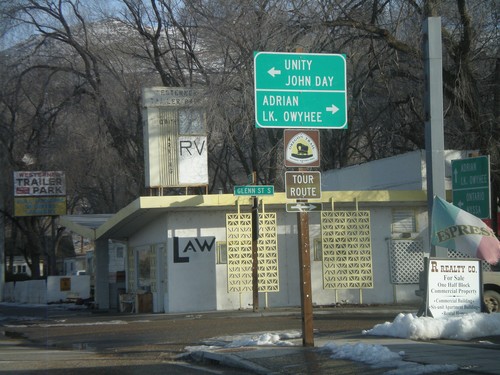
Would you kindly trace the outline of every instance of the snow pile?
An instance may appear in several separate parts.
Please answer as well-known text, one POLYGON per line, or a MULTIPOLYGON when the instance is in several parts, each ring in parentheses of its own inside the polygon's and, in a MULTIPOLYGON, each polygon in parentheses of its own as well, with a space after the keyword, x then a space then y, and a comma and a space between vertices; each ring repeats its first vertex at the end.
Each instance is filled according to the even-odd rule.
POLYGON ((468 340, 477 337, 500 335, 500 314, 471 313, 459 316, 435 318, 427 317, 418 317, 414 314, 405 314, 399 313, 394 321, 376 325, 373 329, 363 331, 363 334, 404 338, 416 340, 443 339, 468 340))
POLYGON ((205 341, 206 345, 196 346, 189 346, 184 349, 190 352, 205 350, 217 350, 223 348, 231 348, 257 346, 292 346, 297 344, 289 340, 301 338, 301 332, 295 331, 289 331, 291 332, 271 333, 264 332, 258 333, 243 334, 234 336, 225 336, 213 338, 205 341))
POLYGON ((227 347, 235 347, 256 346, 275 345, 279 346, 294 345, 291 342, 283 341, 280 335, 275 333, 265 333, 255 337, 249 337, 236 340, 228 344, 227 347))
MULTIPOLYGON (((467 340, 477 337, 500 335, 500 314, 491 314, 473 313, 459 316, 435 318, 427 317, 418 317, 414 314, 401 314, 397 315, 394 321, 376 325, 372 329, 363 331, 364 335, 386 336, 417 340, 442 339, 467 340)), ((389 368, 385 374, 397 374, 414 375, 452 372, 460 369, 456 364, 425 365, 404 360, 405 352, 395 353, 384 345, 360 343, 339 345, 332 341, 324 345, 321 349, 332 353, 330 358, 350 360, 367 364, 375 368, 389 368)), ((297 342, 286 341, 290 339, 296 339, 301 337, 301 332, 293 331, 286 333, 263 333, 221 337, 208 340, 207 345, 187 347, 186 350, 190 352, 199 351, 208 351, 229 348, 267 345, 271 346, 292 345, 301 345, 297 342)))
POLYGON ((329 343, 322 347, 325 350, 329 350, 333 352, 330 358, 337 359, 345 359, 364 363, 376 368, 395 368, 392 370, 385 372, 385 374, 396 374, 415 375, 442 372, 440 373, 455 371, 460 368, 456 365, 424 365, 412 362, 406 362, 403 360, 404 352, 397 353, 393 352, 386 347, 381 345, 376 345, 360 343, 352 344, 337 345, 333 343, 329 343))

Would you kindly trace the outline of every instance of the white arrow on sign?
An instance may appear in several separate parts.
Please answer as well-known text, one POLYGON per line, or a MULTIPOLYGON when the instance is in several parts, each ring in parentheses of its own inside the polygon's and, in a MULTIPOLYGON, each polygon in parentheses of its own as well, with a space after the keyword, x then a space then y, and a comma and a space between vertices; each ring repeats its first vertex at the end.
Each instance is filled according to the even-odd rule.
POLYGON ((272 67, 268 72, 274 79, 275 75, 279 75, 281 74, 281 70, 278 70, 274 68, 276 67, 272 67))
POLYGON ((326 111, 331 113, 334 114, 340 109, 337 107, 333 104, 332 103, 331 107, 326 107, 326 111))
POLYGON ((318 206, 311 204, 299 204, 299 203, 291 207, 291 208, 296 209, 301 212, 308 211, 312 211, 318 206))

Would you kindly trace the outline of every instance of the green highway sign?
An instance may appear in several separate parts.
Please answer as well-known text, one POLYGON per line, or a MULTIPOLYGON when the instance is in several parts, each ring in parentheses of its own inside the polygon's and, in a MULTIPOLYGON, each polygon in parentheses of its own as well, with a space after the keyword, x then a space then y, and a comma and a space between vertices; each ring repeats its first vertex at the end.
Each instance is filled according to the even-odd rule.
POLYGON ((274 186, 270 185, 245 185, 241 186, 235 186, 234 189, 234 195, 237 196, 255 196, 270 195, 274 195, 274 186))
POLYGON ((343 129, 347 128, 347 107, 346 62, 345 55, 339 54, 280 53, 275 52, 255 52, 254 57, 255 119, 257 128, 330 128, 343 129))
POLYGON ((479 218, 484 219, 490 218, 491 214, 490 183, 490 177, 489 156, 480 156, 480 157, 452 160, 451 164, 452 170, 452 188, 453 204, 458 207, 470 213, 479 218))

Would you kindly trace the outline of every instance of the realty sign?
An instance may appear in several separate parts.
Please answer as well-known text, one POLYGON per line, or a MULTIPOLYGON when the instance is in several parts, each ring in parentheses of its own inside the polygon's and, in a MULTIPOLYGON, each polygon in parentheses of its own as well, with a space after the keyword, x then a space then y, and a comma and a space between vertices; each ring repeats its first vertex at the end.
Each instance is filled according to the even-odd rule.
POLYGON ((438 259, 433 258, 429 259, 428 274, 427 299, 428 308, 434 318, 445 316, 454 316, 466 314, 474 312, 478 313, 481 312, 482 291, 481 268, 481 264, 479 259, 438 259))

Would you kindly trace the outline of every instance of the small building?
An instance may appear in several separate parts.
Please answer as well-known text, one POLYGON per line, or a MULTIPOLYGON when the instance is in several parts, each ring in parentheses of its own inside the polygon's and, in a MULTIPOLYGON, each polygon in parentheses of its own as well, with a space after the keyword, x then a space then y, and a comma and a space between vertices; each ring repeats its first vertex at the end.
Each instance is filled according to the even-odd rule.
MULTIPOLYGON (((427 190, 426 154, 426 150, 417 150, 411 152, 382 159, 372 161, 339 169, 322 172, 322 185, 324 190, 334 190, 338 191, 351 190, 427 190)), ((451 160, 462 159, 473 156, 478 153, 474 151, 444 150, 445 166, 445 186, 446 190, 451 190, 451 160)))
MULTIPOLYGON (((251 252, 251 197, 238 197, 228 194, 214 195, 140 197, 116 214, 106 218, 98 215, 93 222, 92 216, 61 216, 61 223, 69 229, 95 241, 96 277, 95 284, 96 304, 101 309, 110 309, 109 256, 109 239, 126 242, 126 292, 134 294, 151 293, 153 312, 179 312, 244 309, 252 307, 251 252)), ((323 191, 321 200, 309 203, 321 204, 323 212, 309 212, 309 235, 313 299, 313 305, 330 305, 338 303, 403 303, 419 301, 415 294, 418 283, 418 274, 423 266, 423 258, 428 248, 426 196, 425 191, 399 191, 379 190, 375 191, 323 191)), ((259 305, 270 307, 300 306, 299 258, 297 213, 285 211, 287 200, 284 193, 259 197, 259 305)))
MULTIPOLYGON (((110 284, 108 272, 110 261, 110 240, 122 241, 126 249, 125 264, 125 288, 128 294, 151 294, 153 312, 178 312, 243 309, 252 307, 251 248, 252 242, 251 197, 221 194, 217 195, 140 197, 113 216, 65 216, 60 219, 65 227, 96 241, 96 302, 99 308, 110 309, 110 284)), ((419 298, 415 295, 424 261, 429 252, 425 159, 425 151, 414 152, 339 170, 326 171, 322 175, 322 194, 320 200, 311 200, 307 203, 321 208, 321 212, 308 213, 312 292, 312 303, 317 306, 344 303, 384 304, 418 302, 419 298)), ((259 306, 282 307, 300 305, 299 250, 297 213, 286 211, 287 198, 284 193, 276 193, 272 196, 259 196, 259 221, 258 258, 259 306)), ((450 194, 451 160, 469 156, 470 152, 446 151, 446 188, 450 194)), ((449 257, 463 256, 456 252, 448 252, 449 257)))

